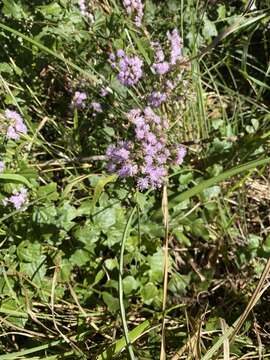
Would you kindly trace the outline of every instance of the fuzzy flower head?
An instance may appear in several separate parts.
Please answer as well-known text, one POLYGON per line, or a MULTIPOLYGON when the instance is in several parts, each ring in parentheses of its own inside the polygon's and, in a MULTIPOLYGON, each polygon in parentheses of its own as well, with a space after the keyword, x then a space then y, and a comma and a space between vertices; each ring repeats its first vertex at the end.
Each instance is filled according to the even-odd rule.
POLYGON ((130 177, 134 179, 138 188, 142 191, 151 188, 156 189, 161 187, 166 180, 169 165, 174 164, 181 164, 185 155, 185 149, 181 147, 170 146, 167 135, 168 123, 166 119, 162 118, 154 112, 152 108, 148 106, 144 110, 136 109, 132 110, 126 115, 131 124, 134 132, 134 141, 121 141, 116 145, 112 145, 107 149, 108 171, 116 173, 121 177, 126 178, 130 177))
POLYGON ((17 140, 20 138, 21 134, 26 134, 27 132, 27 128, 20 114, 15 111, 14 111, 7 109, 5 112, 5 116, 8 121, 6 136, 9 139, 17 140))
POLYGON ((81 14, 85 17, 91 20, 92 22, 93 20, 93 15, 88 12, 86 2, 85 4, 85 0, 78 0, 78 4, 81 14))
POLYGON ((107 88, 102 87, 99 94, 100 94, 101 97, 106 97, 107 96, 109 92, 107 88))
POLYGON ((180 146, 177 147, 176 152, 176 156, 174 162, 174 164, 179 165, 181 165, 183 163, 184 157, 185 157, 187 152, 186 148, 180 145, 180 146))
POLYGON ((151 45, 154 51, 155 61, 153 65, 152 64, 152 68, 157 74, 162 75, 166 74, 170 69, 170 66, 168 62, 166 61, 165 60, 165 55, 163 50, 159 42, 151 42, 151 45))
POLYGON ((85 106, 85 102, 87 98, 87 96, 85 92, 76 91, 73 98, 73 103, 75 107, 80 108, 81 108, 85 106))
POLYGON ((143 13, 143 9, 144 7, 141 0, 123 0, 123 5, 125 8, 128 15, 135 15, 134 19, 136 27, 140 27, 142 23, 143 13))
POLYGON ((152 50, 153 48, 155 60, 151 68, 159 75, 163 75, 167 73, 172 70, 172 66, 174 66, 182 57, 182 51, 183 43, 181 37, 180 37, 177 29, 175 29, 170 33, 168 30, 167 34, 167 38, 170 43, 170 61, 166 61, 164 52, 159 42, 151 42, 152 50))
POLYGON ((94 100, 91 104, 91 106, 93 109, 95 113, 101 113, 103 111, 101 106, 100 103, 99 103, 95 101, 94 100))
POLYGON ((18 210, 23 210, 28 198, 27 189, 23 187, 18 191, 14 191, 13 195, 3 200, 3 203, 5 206, 9 204, 8 203, 12 204, 15 209, 18 210))
POLYGON ((137 84, 143 74, 142 68, 143 64, 142 60, 138 56, 131 57, 127 56, 123 49, 119 49, 116 54, 110 54, 109 60, 110 60, 112 68, 116 69, 117 68, 119 72, 117 77, 120 83, 126 86, 132 86, 137 84))
POLYGON ((159 107, 161 104, 167 100, 167 95, 158 91, 153 91, 148 98, 148 104, 151 106, 155 108, 159 107))
POLYGON ((183 43, 181 38, 179 34, 177 29, 175 29, 170 33, 171 32, 167 32, 167 37, 171 44, 171 59, 170 61, 171 65, 175 65, 177 61, 181 59, 182 57, 182 51, 183 43))
POLYGON ((2 173, 4 171, 5 167, 5 165, 3 161, 0 161, 0 173, 2 173))

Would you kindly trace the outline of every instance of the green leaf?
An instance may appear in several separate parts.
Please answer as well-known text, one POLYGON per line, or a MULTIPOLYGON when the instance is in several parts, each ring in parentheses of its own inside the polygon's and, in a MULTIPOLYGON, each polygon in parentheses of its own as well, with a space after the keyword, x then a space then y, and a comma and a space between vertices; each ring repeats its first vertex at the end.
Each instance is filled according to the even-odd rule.
POLYGON ((210 39, 218 34, 216 28, 215 24, 207 18, 206 14, 204 17, 204 26, 202 31, 203 35, 207 40, 210 39))
POLYGON ((0 175, 0 181, 10 182, 21 183, 25 185, 30 188, 31 186, 30 182, 24 177, 24 176, 16 174, 3 173, 1 174, 0 175))
POLYGON ((31 242, 28 240, 24 240, 18 245, 17 250, 17 254, 20 261, 25 262, 33 262, 42 258, 42 246, 39 242, 35 241, 36 242, 31 242))
POLYGON ((105 263, 105 267, 109 270, 112 271, 113 269, 118 267, 118 263, 117 259, 106 259, 104 263, 105 263))
POLYGON ((8 17, 12 17, 19 20, 26 17, 27 15, 24 11, 24 10, 20 1, 8 0, 3 0, 3 5, 4 5, 2 9, 3 14, 8 17))
POLYGON ((139 286, 139 284, 136 279, 132 276, 128 276, 123 279, 123 286, 124 292, 127 296, 128 295, 132 293, 132 291, 136 290, 139 286))
POLYGON ((110 293, 106 292, 102 292, 102 296, 103 300, 107 306, 110 312, 115 313, 118 309, 119 311, 119 300, 111 295, 110 293))
POLYGON ((88 253, 90 252, 83 249, 77 249, 72 255, 70 258, 70 262, 74 265, 81 266, 85 265, 91 258, 91 254, 88 253))
POLYGON ((163 261, 164 257, 163 250, 161 249, 159 249, 154 255, 150 256, 148 256, 148 263, 150 267, 149 274, 150 280, 153 282, 162 282, 163 278, 163 261))
POLYGON ((141 292, 142 298, 145 304, 149 305, 153 302, 155 298, 158 294, 158 290, 156 286, 153 283, 149 282, 142 288, 141 292))
POLYGON ((37 259, 31 262, 32 263, 28 262, 27 263, 23 262, 20 263, 20 272, 29 276, 30 280, 35 284, 40 287, 41 286, 45 276, 46 272, 46 267, 45 263, 46 257, 44 254, 37 259))
POLYGON ((63 11, 59 4, 55 2, 52 2, 51 4, 40 6, 38 8, 41 12, 45 18, 50 18, 52 16, 58 15, 62 13, 63 11))
MULTIPOLYGON (((45 46, 39 42, 28 36, 6 25, 2 23, 0 23, 0 28, 1 28, 21 38, 34 45, 41 50, 51 55, 60 60, 68 65, 72 68, 83 74, 87 78, 95 83, 97 79, 94 75, 83 69, 75 64, 71 61, 65 58, 54 51, 45 46)), ((6 0, 7 2, 10 0, 6 0)))
POLYGON ((23 328, 27 322, 28 321, 28 317, 27 313, 22 311, 23 310, 25 309, 25 303, 23 298, 18 296, 17 300, 19 301, 19 303, 13 299, 5 299, 5 300, 1 302, 0 313, 4 313, 5 314, 5 318, 10 322, 15 325, 23 328), (18 305, 20 306, 18 309, 18 305))
POLYGON ((51 182, 51 183, 47 185, 41 186, 38 189, 37 196, 41 198, 44 198, 44 196, 47 200, 52 201, 57 200, 59 197, 59 195, 57 191, 57 185, 55 182, 51 182))
POLYGON ((103 210, 101 210, 94 218, 95 224, 101 231, 105 232, 116 223, 116 211, 114 207, 103 210))
MULTIPOLYGON (((100 355, 98 356, 97 360, 108 360, 112 359, 114 355, 116 355, 122 351, 126 345, 126 342, 124 337, 123 337, 117 341, 107 349, 100 355)), ((137 326, 129 332, 130 342, 132 343, 136 341, 141 335, 150 325, 149 321, 147 320, 137 326)))
POLYGON ((104 178, 101 178, 96 185, 93 197, 91 208, 91 214, 93 210, 94 210, 97 203, 101 194, 105 187, 108 183, 113 182, 117 179, 117 175, 111 175, 104 178))
POLYGON ((177 294, 184 295, 187 287, 189 285, 190 277, 190 276, 185 275, 181 275, 177 273, 173 273, 170 279, 168 286, 168 288, 173 294, 177 294))

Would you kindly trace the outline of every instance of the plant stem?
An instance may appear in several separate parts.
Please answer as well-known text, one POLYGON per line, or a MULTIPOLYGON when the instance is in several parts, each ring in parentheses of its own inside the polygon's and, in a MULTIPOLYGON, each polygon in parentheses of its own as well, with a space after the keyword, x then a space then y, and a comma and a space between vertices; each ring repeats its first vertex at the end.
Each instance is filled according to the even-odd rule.
POLYGON ((165 184, 163 188, 162 206, 164 225, 165 232, 164 241, 164 264, 163 287, 163 292, 162 315, 162 334, 160 356, 160 360, 165 360, 166 358, 166 340, 165 333, 166 317, 165 315, 167 299, 168 281, 168 254, 169 232, 169 223, 168 202, 167 187, 165 184))

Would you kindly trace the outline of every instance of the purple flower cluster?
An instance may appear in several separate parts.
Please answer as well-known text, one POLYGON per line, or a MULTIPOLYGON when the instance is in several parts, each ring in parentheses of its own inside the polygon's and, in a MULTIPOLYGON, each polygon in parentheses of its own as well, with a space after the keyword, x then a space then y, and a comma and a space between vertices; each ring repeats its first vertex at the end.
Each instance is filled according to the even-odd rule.
POLYGON ((153 91, 148 98, 148 104, 152 107, 156 108, 160 106, 161 104, 167 100, 167 95, 158 91, 153 91))
POLYGON ((27 189, 23 187, 18 191, 15 191, 11 197, 3 199, 3 203, 6 207, 10 202, 13 205, 16 210, 20 210, 23 209, 23 208, 26 203, 28 198, 27 193, 27 189))
POLYGON ((182 146, 171 150, 168 144, 166 132, 169 126, 167 120, 160 117, 148 106, 143 111, 136 109, 130 111, 127 116, 130 122, 133 124, 135 133, 135 142, 120 142, 115 146, 110 146, 106 153, 108 160, 108 171, 115 172, 121 177, 135 177, 137 186, 141 191, 150 188, 159 188, 163 185, 167 175, 167 166, 171 163, 176 164, 181 162, 185 154, 182 146))
POLYGON ((9 122, 7 129, 6 136, 8 139, 18 140, 20 138, 21 134, 26 134, 27 132, 27 128, 20 114, 15 111, 14 111, 7 109, 5 112, 5 116, 6 118, 9 122))
POLYGON ((85 101, 87 98, 87 96, 85 92, 76 91, 73 98, 73 103, 75 107, 80 108, 84 107, 85 105, 85 101))
POLYGON ((151 44, 155 54, 155 61, 152 67, 155 72, 160 75, 163 75, 170 71, 172 66, 176 64, 178 60, 182 59, 182 41, 181 37, 180 37, 177 29, 174 29, 171 33, 167 31, 167 37, 170 42, 171 51, 170 58, 170 62, 166 61, 165 60, 165 56, 161 46, 160 43, 156 42, 152 42, 151 44))
POLYGON ((91 19, 89 20, 93 20, 93 18, 92 14, 91 14, 87 11, 87 7, 85 3, 85 0, 78 0, 78 4, 80 9, 81 14, 85 17, 91 19))
POLYGON ((3 161, 0 161, 0 173, 2 173, 4 171, 5 167, 5 165, 3 161))
POLYGON ((137 27, 140 27, 142 22, 143 14, 143 7, 144 7, 141 0, 123 0, 123 4, 129 16, 130 15, 134 13, 136 14, 135 17, 135 23, 137 27))
POLYGON ((138 57, 137 56, 131 57, 127 56, 123 49, 119 49, 116 54, 111 54, 110 56, 110 60, 112 68, 118 68, 119 72, 117 77, 121 84, 125 85, 126 86, 132 86, 138 83, 143 74, 142 68, 143 64, 142 60, 138 57))
POLYGON ((171 62, 170 60, 171 65, 175 65, 177 61, 181 59, 182 57, 182 40, 176 28, 171 32, 173 33, 168 32, 167 35, 168 38, 171 43, 171 62))
POLYGON ((137 174, 138 170, 138 166, 134 165, 132 157, 134 146, 131 142, 125 141, 120 141, 117 146, 112 145, 107 148, 106 155, 110 161, 108 164, 108 171, 114 173, 112 172, 117 172, 119 176, 124 177, 133 176, 137 174))

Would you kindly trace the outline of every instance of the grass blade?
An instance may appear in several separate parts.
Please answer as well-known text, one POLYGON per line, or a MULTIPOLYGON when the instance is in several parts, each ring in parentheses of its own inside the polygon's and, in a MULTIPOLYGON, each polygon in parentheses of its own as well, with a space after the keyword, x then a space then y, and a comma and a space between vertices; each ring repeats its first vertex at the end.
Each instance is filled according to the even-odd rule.
POLYGON ((162 315, 162 336, 161 341, 160 360, 165 360, 166 358, 166 342, 165 333, 166 317, 165 315, 167 299, 168 281, 168 259, 169 253, 168 255, 169 241, 169 223, 168 200, 167 187, 168 186, 164 185, 163 190, 162 207, 164 223, 165 232, 164 241, 164 264, 163 287, 163 292, 162 315))
POLYGON ((61 340, 57 340, 32 348, 8 354, 0 355, 0 360, 12 360, 17 359, 22 356, 35 353, 44 350, 46 350, 52 347, 62 344, 65 341, 61 340))
POLYGON ((134 207, 129 217, 123 234, 120 253, 119 270, 119 301, 121 318, 123 326, 124 335, 126 343, 126 346, 131 360, 136 360, 130 340, 126 317, 124 302, 123 283, 123 275, 124 259, 124 255, 125 245, 129 232, 133 217, 136 211, 136 207, 134 207))
MULTIPOLYGON (((248 171, 257 167, 265 165, 270 163, 270 157, 268 157, 263 159, 251 161, 247 163, 237 166, 220 174, 216 176, 201 182, 201 183, 186 191, 178 195, 174 195, 169 198, 170 201, 177 202, 181 202, 190 198, 200 193, 204 190, 227 179, 244 172, 248 171)), ((169 208, 172 208, 175 204, 169 203, 169 208)))
MULTIPOLYGON (((116 343, 111 346, 100 355, 98 356, 97 360, 108 360, 118 353, 121 352, 126 345, 126 341, 125 337, 120 338, 116 343)), ((137 326, 129 332, 129 336, 130 340, 131 343, 135 342, 141 335, 150 325, 149 321, 147 320, 137 326)))

